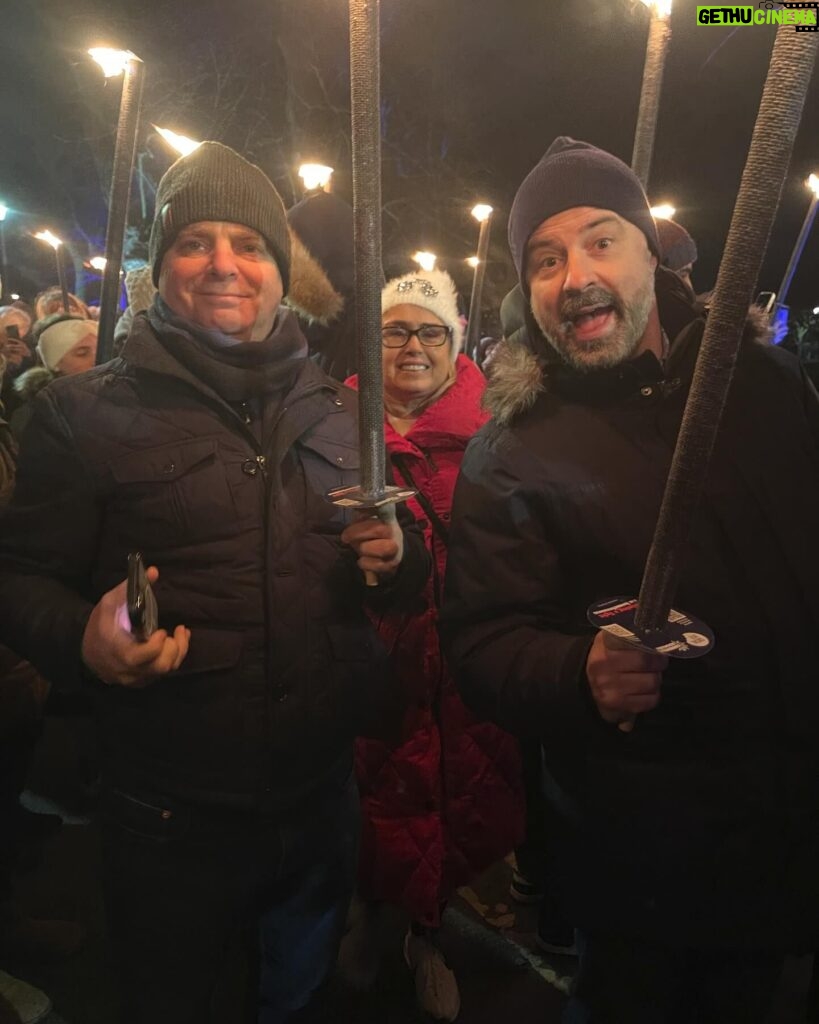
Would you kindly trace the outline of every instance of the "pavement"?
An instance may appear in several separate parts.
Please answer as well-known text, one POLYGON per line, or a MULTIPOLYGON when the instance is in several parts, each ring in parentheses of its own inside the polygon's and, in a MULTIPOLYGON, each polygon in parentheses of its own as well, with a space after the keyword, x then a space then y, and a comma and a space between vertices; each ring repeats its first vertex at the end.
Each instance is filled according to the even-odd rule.
MULTIPOLYGON (((17 879, 16 894, 21 907, 32 916, 78 919, 88 931, 84 949, 63 963, 44 965, 3 961, 0 968, 41 988, 49 995, 55 1008, 41 1024, 116 1024, 114 986, 100 887, 99 842, 79 768, 83 752, 89 749, 89 725, 84 719, 49 719, 31 771, 24 801, 32 810, 60 812, 67 823, 44 845, 42 863, 17 879)), ((535 945, 536 908, 515 906, 508 897, 511 866, 503 861, 457 894, 445 913, 441 937, 442 946, 459 982, 462 1006, 458 1024, 497 1024, 506 1020, 521 1024, 559 1024, 575 961, 569 957, 540 954, 535 945)), ((338 975, 330 982, 330 1024, 416 1024, 428 1020, 416 1006, 412 979, 402 959, 400 934, 385 952, 383 967, 374 988, 366 993, 354 993, 338 975)), ((805 998, 813 958, 804 958, 787 963, 776 1007, 769 1024, 802 1024, 805 1020, 805 998)), ((237 1004, 242 969, 226 962, 218 1024, 240 1024, 240 1015, 230 1009, 237 1004)))

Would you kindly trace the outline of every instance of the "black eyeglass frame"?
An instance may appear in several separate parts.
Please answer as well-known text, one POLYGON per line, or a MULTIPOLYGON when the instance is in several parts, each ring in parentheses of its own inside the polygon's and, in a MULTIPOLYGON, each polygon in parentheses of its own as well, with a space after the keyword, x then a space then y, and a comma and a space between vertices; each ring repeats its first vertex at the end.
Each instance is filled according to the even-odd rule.
POLYGON ((416 329, 411 329, 408 325, 396 323, 396 324, 382 326, 382 344, 385 348, 394 349, 400 349, 406 346, 413 335, 417 337, 423 347, 442 347, 452 336, 452 328, 442 324, 421 323, 416 329), (427 328, 432 328, 445 331, 441 341, 437 342, 424 341, 419 332, 427 328), (406 332, 406 338, 400 345, 388 344, 384 339, 384 330, 406 332))

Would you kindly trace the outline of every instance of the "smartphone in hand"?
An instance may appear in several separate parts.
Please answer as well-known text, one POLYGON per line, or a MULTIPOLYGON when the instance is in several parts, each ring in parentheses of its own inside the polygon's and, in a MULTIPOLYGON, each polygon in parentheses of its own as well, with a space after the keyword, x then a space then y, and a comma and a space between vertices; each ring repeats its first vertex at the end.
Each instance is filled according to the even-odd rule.
POLYGON ((141 553, 135 552, 128 554, 127 592, 127 609, 132 633, 136 639, 143 641, 148 639, 158 627, 158 611, 155 597, 151 586, 147 578, 141 553))

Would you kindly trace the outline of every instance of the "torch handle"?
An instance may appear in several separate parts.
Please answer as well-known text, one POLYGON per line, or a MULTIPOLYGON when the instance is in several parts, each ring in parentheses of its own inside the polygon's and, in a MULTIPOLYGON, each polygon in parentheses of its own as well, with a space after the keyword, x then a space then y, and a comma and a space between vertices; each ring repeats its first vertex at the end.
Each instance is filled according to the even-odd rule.
MULTIPOLYGON (((390 503, 380 507, 377 511, 375 515, 367 518, 377 518, 384 522, 395 522, 397 518, 396 513, 396 507, 394 503, 390 503)), ((376 587, 380 586, 378 574, 370 570, 364 570, 365 583, 367 587, 376 587)))

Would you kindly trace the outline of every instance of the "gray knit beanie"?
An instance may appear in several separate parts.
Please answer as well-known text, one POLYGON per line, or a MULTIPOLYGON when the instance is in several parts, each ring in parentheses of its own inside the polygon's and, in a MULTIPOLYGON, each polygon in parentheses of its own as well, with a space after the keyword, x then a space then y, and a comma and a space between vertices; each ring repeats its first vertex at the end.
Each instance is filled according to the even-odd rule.
POLYGON ((290 237, 283 203, 274 186, 260 168, 250 163, 232 149, 217 142, 208 141, 174 163, 163 176, 157 190, 155 212, 149 246, 153 282, 157 285, 163 256, 183 226, 202 221, 220 221, 245 225, 261 234, 267 242, 278 266, 285 294, 288 290, 290 270, 290 237))
POLYGON ((511 252, 525 295, 529 293, 525 272, 526 247, 529 239, 538 226, 553 215, 575 207, 586 206, 610 210, 629 221, 644 233, 651 251, 659 258, 660 250, 655 224, 641 183, 632 170, 615 156, 584 142, 562 135, 553 142, 539 162, 526 177, 517 192, 510 212, 508 233, 511 252))

